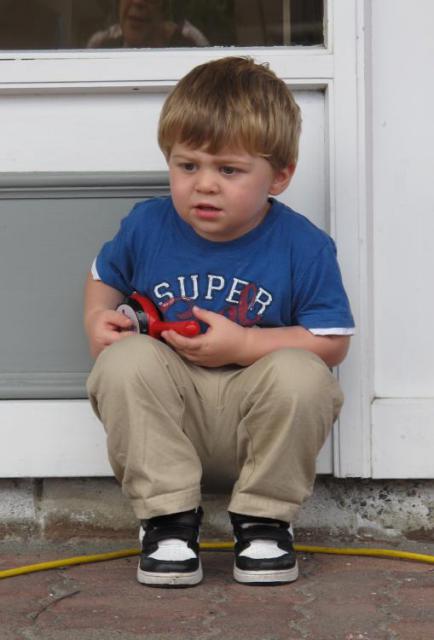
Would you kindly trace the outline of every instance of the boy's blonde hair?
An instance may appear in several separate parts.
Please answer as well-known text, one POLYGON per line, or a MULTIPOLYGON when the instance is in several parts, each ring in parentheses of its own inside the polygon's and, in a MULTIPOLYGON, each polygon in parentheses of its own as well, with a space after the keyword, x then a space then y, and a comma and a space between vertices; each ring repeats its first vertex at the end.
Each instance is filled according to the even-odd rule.
POLYGON ((278 170, 297 163, 299 138, 301 130, 301 117, 300 110, 287 86, 266 65, 255 63, 251 58, 237 57, 226 57, 197 66, 182 78, 165 102, 159 120, 158 142, 167 159, 175 143, 182 143, 197 149, 202 148, 211 153, 217 153, 227 147, 264 157, 278 170))

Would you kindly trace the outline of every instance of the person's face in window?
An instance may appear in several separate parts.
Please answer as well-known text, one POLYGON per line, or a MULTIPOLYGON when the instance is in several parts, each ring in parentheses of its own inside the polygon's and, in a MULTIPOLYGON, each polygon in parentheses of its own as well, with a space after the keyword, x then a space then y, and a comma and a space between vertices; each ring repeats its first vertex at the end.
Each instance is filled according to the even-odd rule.
POLYGON ((163 19, 162 0, 120 0, 119 11, 120 23, 124 41, 127 46, 134 47, 145 46, 150 43, 155 28, 161 23, 163 19))

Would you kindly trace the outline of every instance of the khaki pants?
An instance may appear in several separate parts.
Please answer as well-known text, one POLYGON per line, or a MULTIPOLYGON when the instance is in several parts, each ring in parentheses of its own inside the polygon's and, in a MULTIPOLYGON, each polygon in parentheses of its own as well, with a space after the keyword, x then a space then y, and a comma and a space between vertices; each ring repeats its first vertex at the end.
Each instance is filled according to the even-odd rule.
POLYGON ((216 369, 195 366, 185 361, 163 342, 141 335, 126 338, 105 349, 98 358, 88 379, 88 392, 94 410, 106 429, 110 463, 125 495, 129 497, 136 516, 141 519, 192 509, 201 503, 201 485, 225 480, 233 484, 229 510, 236 513, 275 518, 287 521, 292 520, 303 500, 310 495, 314 483, 316 458, 340 410, 343 399, 338 383, 321 360, 309 352, 289 348, 270 353, 248 367, 228 366, 216 369))

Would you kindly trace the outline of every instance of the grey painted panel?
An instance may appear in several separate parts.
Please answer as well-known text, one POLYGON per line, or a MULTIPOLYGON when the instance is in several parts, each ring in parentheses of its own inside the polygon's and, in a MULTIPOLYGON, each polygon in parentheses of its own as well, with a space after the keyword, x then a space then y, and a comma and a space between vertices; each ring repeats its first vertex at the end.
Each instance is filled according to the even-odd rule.
POLYGON ((167 192, 168 186, 168 173, 160 171, 150 171, 145 173, 99 172, 88 172, 84 173, 70 172, 62 172, 52 173, 46 172, 0 173, 0 199, 17 199, 42 197, 46 198, 65 197, 119 197, 124 193, 133 196, 143 197, 167 192))
POLYGON ((13 185, 17 189, 13 196, 0 187, 0 292, 2 302, 0 321, 0 398, 76 398, 85 396, 85 380, 91 365, 82 324, 82 297, 83 285, 93 259, 103 242, 115 233, 121 220, 137 200, 168 191, 162 184, 140 188, 131 184, 128 189, 118 175, 118 187, 113 182, 107 187, 97 181, 91 186, 77 179, 76 185, 53 186, 37 184, 38 193, 31 194, 25 189, 35 189, 35 185, 13 185), (111 197, 103 194, 108 189, 111 197))

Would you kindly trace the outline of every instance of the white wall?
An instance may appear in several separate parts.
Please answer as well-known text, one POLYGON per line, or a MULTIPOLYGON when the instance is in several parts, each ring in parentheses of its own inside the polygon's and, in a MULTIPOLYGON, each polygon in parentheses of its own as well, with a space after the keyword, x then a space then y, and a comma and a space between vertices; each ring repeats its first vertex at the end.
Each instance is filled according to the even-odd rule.
POLYGON ((434 342, 432 331, 434 316, 433 278, 434 272, 434 254, 431 243, 434 236, 434 119, 433 115, 434 93, 433 73, 434 63, 434 3, 429 0, 420 0, 410 3, 405 0, 374 0, 373 6, 373 147, 375 267, 376 395, 382 397, 428 397, 434 395, 434 342))
POLYGON ((387 467, 387 475, 422 477, 432 476, 434 472, 431 452, 434 445, 434 403, 428 400, 434 398, 434 342, 432 328, 434 313, 433 277, 434 273, 434 253, 431 246, 434 235, 434 120, 433 116, 434 86, 432 81, 434 64, 434 3, 430 0, 372 0, 372 104, 374 262, 375 396, 380 399, 374 403, 373 424, 374 474, 382 475, 387 467))

